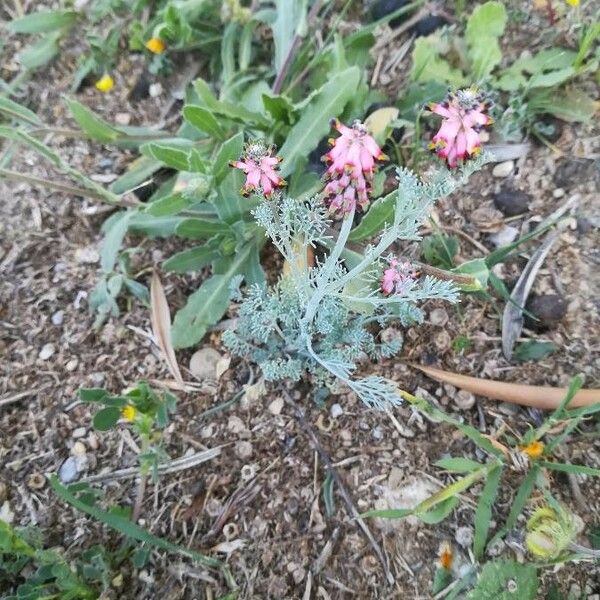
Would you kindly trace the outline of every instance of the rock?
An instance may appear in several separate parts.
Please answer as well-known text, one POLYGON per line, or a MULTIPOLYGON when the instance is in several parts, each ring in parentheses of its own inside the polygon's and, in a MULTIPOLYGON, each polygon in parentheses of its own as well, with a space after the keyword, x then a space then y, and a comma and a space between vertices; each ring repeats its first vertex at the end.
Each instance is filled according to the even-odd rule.
POLYGON ((497 248, 505 246, 511 243, 516 239, 519 234, 519 230, 517 228, 510 226, 505 226, 499 231, 489 235, 489 239, 497 248))
POLYGON ((445 309, 441 308, 433 309, 429 315, 429 320, 431 324, 437 326, 442 327, 446 325, 449 319, 448 313, 445 309))
POLYGON ((251 443, 247 441, 238 441, 235 446, 235 452, 238 457, 243 460, 249 459, 253 453, 253 448, 251 443))
POLYGON ((43 346, 38 355, 39 359, 44 360, 48 360, 55 352, 55 348, 53 344, 52 343, 48 343, 43 346))
POLYGON ((12 523, 14 519, 14 513, 12 510, 8 501, 4 501, 0 509, 0 520, 1 520, 8 524, 12 523))
POLYGON ((587 234, 592 230, 593 226, 592 222, 588 218, 584 217, 577 217, 576 224, 576 229, 579 234, 587 234))
POLYGON ((269 404, 268 409, 271 414, 276 415, 276 416, 281 414, 283 408, 284 402, 283 398, 280 397, 275 399, 269 404))
POLYGON ((558 294, 546 294, 538 295, 532 294, 529 299, 525 308, 539 320, 535 321, 525 314, 525 323, 527 327, 537 331, 544 331, 556 325, 566 314, 568 305, 566 299, 562 296, 558 294))
POLYGON ((231 361, 231 356, 225 356, 220 358, 215 367, 215 371, 216 379, 219 380, 224 373, 229 369, 231 361))
POLYGON ((156 98, 162 95, 163 91, 163 87, 161 83, 157 82, 158 83, 154 83, 149 86, 149 93, 150 97, 155 98, 156 98))
POLYGON ((344 412, 342 406, 338 403, 336 403, 331 406, 330 411, 331 416, 334 420, 335 419, 341 416, 344 412))
POLYGON ((71 450, 71 454, 74 456, 81 456, 85 455, 87 451, 86 446, 80 441, 76 441, 71 450))
POLYGON ((374 440, 379 441, 383 439, 384 435, 382 428, 380 426, 376 426, 375 429, 374 427, 371 434, 374 440))
POLYGON ((394 466, 392 468, 388 477, 387 483, 388 487, 392 490, 396 490, 400 488, 400 485, 403 479, 405 474, 403 470, 399 468, 394 466))
POLYGON ((65 367, 67 371, 71 372, 75 370, 77 368, 78 364, 78 359, 74 358, 68 361, 65 367))
POLYGON ((62 325, 64 318, 64 312, 63 310, 59 310, 52 315, 51 320, 52 324, 56 326, 58 326, 62 325))
POLYGON ((58 471, 58 477, 63 484, 71 483, 78 479, 81 473, 87 467, 87 459, 85 455, 81 456, 71 456, 64 461, 58 471))
MULTIPOLYGON (((371 16, 373 21, 380 20, 393 12, 402 8, 410 3, 410 0, 376 0, 371 7, 371 16)), ((405 13, 392 19, 389 22, 390 27, 395 28, 402 24, 406 19, 409 13, 405 13)))
POLYGON ((552 194, 555 199, 558 199, 564 197, 565 194, 565 190, 562 188, 555 188, 552 194))
POLYGON ((246 429, 244 422, 237 416, 233 415, 229 417, 227 428, 233 433, 237 435, 246 429))
POLYGON ((30 489, 35 490, 39 490, 43 488, 46 484, 46 478, 40 473, 35 472, 30 474, 27 480, 27 485, 30 489))
POLYGON ((78 248, 75 253, 75 259, 78 263, 85 264, 94 264, 100 261, 100 256, 98 250, 93 247, 89 246, 82 248, 78 248))
POLYGON ((122 125, 126 126, 130 124, 131 120, 131 114, 129 113, 123 112, 119 112, 115 114, 115 121, 118 125, 122 125))
POLYGON ((455 539, 458 545, 466 549, 470 547, 473 541, 473 528, 466 526, 462 526, 457 529, 455 535, 455 539))
POLYGON ((416 23, 412 30, 416 37, 424 36, 428 36, 436 30, 448 24, 448 20, 442 16, 438 15, 432 15, 423 18, 416 23))
POLYGON ((497 178, 504 178, 509 176, 513 171, 514 167, 514 163, 512 160, 508 160, 495 165, 492 171, 492 175, 497 178))
POLYGON ((529 194, 520 190, 510 189, 512 188, 504 187, 494 195, 494 205, 506 216, 513 216, 522 214, 528 211, 529 205, 531 198, 529 194))
POLYGON ((200 381, 211 380, 213 381, 217 379, 217 366, 221 358, 220 353, 211 347, 204 347, 195 352, 191 357, 189 367, 192 374, 200 381))
POLYGON ((200 436, 202 439, 206 439, 210 438, 214 435, 216 426, 212 423, 211 423, 204 427, 200 430, 200 436))
POLYGON ((87 431, 88 430, 84 427, 81 427, 74 429, 71 434, 71 437, 75 439, 81 438, 85 436, 87 431))
POLYGON ((443 352, 449 349, 451 345, 452 340, 449 334, 446 330, 441 330, 436 333, 433 339, 434 345, 439 352, 443 352))
POLYGON ((465 390, 459 390, 456 394, 453 399, 454 404, 461 410, 469 410, 474 406, 475 402, 475 397, 472 393, 465 390))

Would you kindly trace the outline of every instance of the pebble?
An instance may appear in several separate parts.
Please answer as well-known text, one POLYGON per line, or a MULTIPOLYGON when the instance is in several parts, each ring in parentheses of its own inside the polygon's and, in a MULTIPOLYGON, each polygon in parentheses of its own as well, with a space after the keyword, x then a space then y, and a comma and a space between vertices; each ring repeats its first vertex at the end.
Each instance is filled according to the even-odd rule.
POLYGON ((576 220, 576 229, 579 234, 586 234, 590 232, 593 226, 593 224, 588 218, 584 217, 578 217, 576 220))
POLYGON ((253 453, 253 448, 251 443, 247 441, 238 441, 235 446, 235 452, 238 457, 243 460, 247 459, 251 457, 253 453))
MULTIPOLYGON (((373 20, 375 21, 383 18, 389 14, 409 4, 409 0, 375 0, 371 7, 371 15, 373 20)), ((395 28, 402 24, 406 20, 407 16, 405 13, 390 20, 389 24, 391 28, 395 28)))
POLYGON ((74 456, 82 456, 86 454, 87 450, 85 444, 80 441, 76 441, 71 450, 71 454, 74 456))
POLYGON ((464 548, 469 548, 473 541, 473 529, 468 526, 462 526, 457 529, 455 535, 455 539, 457 543, 464 548))
POLYGON ((499 178, 504 178, 509 176, 513 172, 514 164, 515 163, 511 160, 503 162, 496 164, 492 171, 492 176, 499 178))
POLYGON ((553 192, 553 196, 556 200, 557 199, 564 197, 565 193, 565 190, 562 188, 555 188, 553 192))
POLYGON ((102 386, 105 380, 106 376, 106 374, 102 372, 95 372, 90 375, 90 376, 92 383, 96 386, 102 386))
POLYGON ((213 436, 215 431, 215 425, 211 423, 210 424, 204 427, 200 430, 200 437, 203 439, 207 439, 213 436))
POLYGON ((159 97, 163 92, 163 87, 160 83, 156 82, 158 83, 154 83, 149 86, 149 93, 150 97, 155 98, 159 97))
POLYGON ((450 348, 452 342, 451 338, 449 334, 446 330, 440 330, 434 337, 434 344, 436 348, 440 353, 450 348))
POLYGON ((531 199, 530 195, 520 190, 513 189, 506 187, 504 187, 498 192, 493 195, 495 207, 502 212, 506 216, 515 216, 527 212, 529 208, 529 203, 531 199))
POLYGON ((331 406, 330 411, 331 416, 334 420, 335 419, 341 416, 344 412, 342 406, 338 403, 336 403, 331 406))
POLYGON ((71 434, 71 437, 75 439, 84 437, 86 435, 87 429, 84 427, 81 427, 74 429, 71 434))
POLYGON ((352 436, 351 432, 347 429, 344 429, 340 431, 339 436, 341 440, 343 445, 349 446, 352 442, 352 436))
POLYGON ((382 429, 380 426, 376 426, 372 431, 372 438, 378 441, 382 439, 383 439, 384 434, 382 429))
POLYGON ((15 514, 12 510, 8 501, 8 500, 3 502, 2 506, 0 508, 0 519, 6 523, 10 524, 13 522, 15 514))
POLYGON ((87 460, 85 456, 70 456, 63 462, 58 472, 58 477, 63 484, 71 483, 77 480, 87 464, 87 460))
POLYGON ((235 434, 239 434, 246 429, 244 423, 240 417, 234 415, 229 418, 227 427, 230 431, 235 434))
POLYGON ((432 325, 438 326, 442 327, 446 325, 449 319, 448 313, 445 309, 441 308, 437 308, 432 310, 429 316, 429 320, 432 325))
POLYGON ((279 397, 275 399, 269 404, 268 409, 271 414, 276 416, 281 414, 283 407, 284 403, 283 399, 279 397))
POLYGON ((62 325, 64 318, 64 312, 63 310, 59 310, 52 315, 51 320, 52 324, 56 326, 58 326, 62 325))
POLYGON ((217 366, 221 358, 220 353, 212 348, 206 347, 198 350, 191 356, 189 367, 192 374, 199 380, 217 380, 217 366))
POLYGON ((418 21, 412 29, 416 36, 416 37, 427 36, 443 26, 448 25, 448 21, 445 17, 437 15, 429 15, 418 21))
POLYGON ((509 244, 515 240, 519 234, 519 230, 517 228, 510 226, 505 226, 499 231, 489 235, 489 239, 497 248, 505 246, 509 244))
POLYGON ((78 263, 87 264, 94 264, 100 261, 100 256, 98 250, 93 247, 89 246, 82 248, 78 248, 75 253, 75 259, 78 263))
POLYGON ((131 121, 131 115, 128 113, 124 112, 120 112, 115 114, 115 122, 120 125, 129 125, 131 121))
POLYGON ((48 343, 43 346, 39 353, 38 357, 42 360, 46 360, 50 358, 55 352, 55 348, 53 344, 52 343, 48 343))
POLYGON ((474 406, 475 402, 475 397, 472 393, 465 390, 459 390, 456 394, 453 399, 454 403, 459 409, 464 410, 469 410, 474 406))

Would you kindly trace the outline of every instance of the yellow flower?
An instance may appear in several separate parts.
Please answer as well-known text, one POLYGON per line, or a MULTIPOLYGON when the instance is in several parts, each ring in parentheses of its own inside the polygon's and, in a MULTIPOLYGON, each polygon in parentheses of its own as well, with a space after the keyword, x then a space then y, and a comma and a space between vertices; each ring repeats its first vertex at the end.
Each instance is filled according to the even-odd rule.
POLYGON ((95 86, 98 90, 105 93, 110 91, 114 86, 114 80, 109 74, 105 74, 96 82, 95 86))
POLYGON ((153 37, 146 42, 145 47, 151 52, 155 54, 162 54, 166 48, 165 42, 159 38, 153 37))
POLYGON ((568 4, 573 7, 579 6, 580 2, 580 0, 566 0, 567 4, 568 4))
POLYGON ((544 451, 544 444, 540 441, 536 440, 526 446, 520 448, 530 459, 536 459, 541 457, 544 451))
POLYGON ((135 419, 136 411, 135 407, 131 405, 126 405, 126 406, 122 408, 121 413, 122 417, 126 420, 131 422, 135 419))

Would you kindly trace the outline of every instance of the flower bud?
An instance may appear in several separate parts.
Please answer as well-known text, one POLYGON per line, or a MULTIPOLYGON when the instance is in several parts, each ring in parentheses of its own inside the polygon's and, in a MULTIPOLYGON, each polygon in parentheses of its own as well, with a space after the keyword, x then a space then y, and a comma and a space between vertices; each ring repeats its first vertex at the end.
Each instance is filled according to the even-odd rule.
POLYGON ((537 557, 545 560, 557 558, 574 540, 576 532, 573 516, 561 508, 559 512, 547 506, 537 509, 530 518, 527 523, 526 545, 530 553, 537 557))

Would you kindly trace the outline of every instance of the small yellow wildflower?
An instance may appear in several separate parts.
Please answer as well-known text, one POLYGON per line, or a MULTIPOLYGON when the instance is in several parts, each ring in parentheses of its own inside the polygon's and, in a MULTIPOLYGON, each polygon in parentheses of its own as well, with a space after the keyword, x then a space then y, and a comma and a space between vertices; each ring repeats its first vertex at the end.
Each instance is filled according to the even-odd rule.
POLYGON ((151 52, 155 54, 162 54, 166 48, 165 42, 159 38, 153 37, 146 42, 145 47, 151 52))
POLYGON ((105 74, 96 82, 95 86, 98 90, 104 93, 109 92, 114 86, 114 80, 109 74, 105 74))
POLYGON ((573 7, 579 6, 580 2, 580 0, 566 0, 567 4, 568 4, 573 7))
POLYGON ((536 459, 541 457, 544 451, 544 445, 542 441, 536 440, 526 446, 520 448, 530 459, 536 459))
POLYGON ((136 411, 135 407, 131 405, 126 405, 126 406, 122 408, 121 413, 122 417, 126 420, 131 422, 135 419, 136 411))

